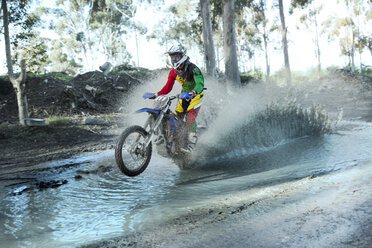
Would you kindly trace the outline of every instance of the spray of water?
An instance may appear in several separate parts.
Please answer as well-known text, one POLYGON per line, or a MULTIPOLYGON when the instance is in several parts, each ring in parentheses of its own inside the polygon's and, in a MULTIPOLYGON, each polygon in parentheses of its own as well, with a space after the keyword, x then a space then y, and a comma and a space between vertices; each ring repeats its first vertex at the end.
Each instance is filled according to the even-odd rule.
MULTIPOLYGON (((142 96, 145 92, 150 92, 154 93, 159 91, 164 85, 166 83, 169 71, 165 70, 156 73, 153 78, 147 81, 143 81, 141 85, 137 87, 132 89, 123 101, 122 100, 121 106, 125 106, 123 112, 124 113, 123 118, 120 122, 125 123, 125 126, 136 125, 143 125, 148 116, 144 113, 140 114, 136 114, 135 111, 141 108, 148 107, 152 107, 154 101, 147 99, 143 99, 142 96)), ((172 92, 168 95, 177 94, 181 91, 181 86, 177 83, 175 83, 172 92)))
POLYGON ((205 133, 201 135, 200 140, 197 146, 197 152, 188 164, 191 165, 207 163, 222 159, 227 159, 239 157, 267 150, 299 137, 321 135, 331 131, 331 123, 328 118, 327 112, 318 105, 311 105, 307 107, 302 105, 296 101, 296 95, 300 95, 300 92, 289 91, 285 88, 281 88, 274 85, 260 84, 253 84, 234 92, 228 94, 223 85, 214 84, 218 87, 212 86, 205 103, 201 118, 203 122, 208 123, 208 127, 205 133))
MULTIPOLYGON (((327 113, 318 105, 303 106, 296 99, 300 92, 289 91, 285 88, 274 85, 260 84, 252 84, 238 90, 232 91, 227 90, 225 84, 214 79, 206 78, 204 83, 207 88, 202 106, 197 119, 198 125, 204 127, 199 134, 199 140, 192 158, 188 161, 187 166, 205 163, 225 158, 239 157, 266 150, 300 137, 319 135, 329 132, 332 128, 327 113)), ((128 112, 132 113, 136 109, 143 107, 150 106, 152 102, 141 97, 144 92, 156 92, 165 84, 168 72, 164 71, 151 81, 145 82, 139 87, 134 90, 128 100, 129 104, 128 112)), ((147 115, 131 115, 126 116, 129 124, 142 124, 147 115)), ((176 83, 171 94, 176 94, 180 92, 180 85, 176 83)))

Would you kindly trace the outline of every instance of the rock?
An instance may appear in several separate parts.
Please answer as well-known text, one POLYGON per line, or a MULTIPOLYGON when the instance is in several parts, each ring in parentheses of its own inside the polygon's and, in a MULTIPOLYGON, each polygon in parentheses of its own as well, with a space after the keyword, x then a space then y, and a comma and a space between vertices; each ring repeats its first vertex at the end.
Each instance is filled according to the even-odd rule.
POLYGON ((36 187, 40 190, 42 190, 50 188, 56 188, 68 183, 68 181, 66 180, 61 180, 63 181, 57 180, 53 180, 49 181, 41 181, 36 184, 36 187))
POLYGON ((28 126, 46 126, 45 120, 44 119, 28 118, 24 118, 25 124, 28 126))
POLYGON ((96 92, 97 90, 98 89, 89 85, 86 85, 85 88, 86 90, 92 92, 96 92))
POLYGON ((75 180, 81 180, 82 178, 82 176, 80 175, 75 175, 74 179, 75 177, 75 180))
POLYGON ((99 68, 104 74, 105 75, 106 75, 110 72, 113 67, 111 63, 109 62, 105 62, 104 64, 99 67, 99 68))
POLYGON ((124 91, 125 89, 125 88, 121 86, 117 86, 113 88, 117 89, 115 90, 124 91))

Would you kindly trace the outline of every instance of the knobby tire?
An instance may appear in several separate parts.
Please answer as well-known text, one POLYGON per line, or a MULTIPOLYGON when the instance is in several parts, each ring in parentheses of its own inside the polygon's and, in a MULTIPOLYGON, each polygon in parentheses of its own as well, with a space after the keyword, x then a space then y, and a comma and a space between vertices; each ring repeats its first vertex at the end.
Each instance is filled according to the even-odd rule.
POLYGON ((140 126, 135 125, 137 126, 132 126, 123 131, 119 139, 115 148, 115 157, 117 165, 121 172, 128 176, 133 177, 138 175, 142 173, 147 167, 150 161, 152 153, 152 144, 151 142, 145 150, 146 158, 146 159, 143 164, 139 168, 135 170, 131 170, 125 162, 124 162, 122 154, 123 145, 128 136, 132 134, 137 133, 143 137, 145 138, 148 134, 145 129, 140 126))

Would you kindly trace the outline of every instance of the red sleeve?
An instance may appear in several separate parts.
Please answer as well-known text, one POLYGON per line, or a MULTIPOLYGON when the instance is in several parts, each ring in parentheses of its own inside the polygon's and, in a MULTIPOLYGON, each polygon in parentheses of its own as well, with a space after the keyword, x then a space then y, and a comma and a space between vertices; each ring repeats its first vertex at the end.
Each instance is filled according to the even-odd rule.
POLYGON ((173 67, 169 73, 167 82, 164 86, 158 93, 158 95, 161 95, 168 94, 172 89, 177 76, 174 70, 174 68, 173 67))

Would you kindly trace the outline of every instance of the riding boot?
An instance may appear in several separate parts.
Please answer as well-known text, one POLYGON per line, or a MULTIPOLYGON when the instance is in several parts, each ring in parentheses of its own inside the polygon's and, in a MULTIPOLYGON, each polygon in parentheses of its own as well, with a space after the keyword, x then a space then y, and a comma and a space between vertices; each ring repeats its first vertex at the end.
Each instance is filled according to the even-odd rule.
POLYGON ((188 141, 185 147, 181 148, 181 151, 187 153, 191 153, 193 150, 197 142, 197 137, 196 132, 189 132, 188 137, 188 141))

